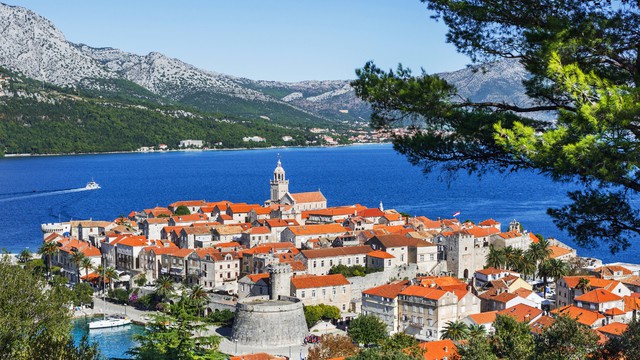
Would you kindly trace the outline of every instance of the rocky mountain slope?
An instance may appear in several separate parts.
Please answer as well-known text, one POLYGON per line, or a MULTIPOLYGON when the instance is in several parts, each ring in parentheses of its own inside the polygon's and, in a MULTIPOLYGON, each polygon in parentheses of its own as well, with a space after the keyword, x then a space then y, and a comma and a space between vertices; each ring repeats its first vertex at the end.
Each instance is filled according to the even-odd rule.
MULTIPOLYGON (((82 44, 74 44, 67 41, 62 33, 48 20, 27 9, 0 4, 0 65, 35 79, 63 86, 72 86, 95 91, 108 91, 114 94, 120 91, 134 92, 135 87, 114 80, 127 80, 139 86, 139 91, 131 96, 162 103, 180 102, 204 111, 243 116, 263 116, 271 120, 291 125, 300 120, 299 124, 325 126, 331 121, 348 122, 358 121, 367 122, 370 112, 368 105, 357 99, 348 81, 307 81, 291 83, 245 79, 196 68, 177 59, 170 58, 155 52, 145 55, 132 54, 113 48, 95 48, 82 44)), ((462 95, 477 100, 503 101, 509 99, 521 104, 530 101, 526 98, 521 82, 527 75, 523 68, 512 62, 499 62, 487 66, 485 71, 469 68, 441 75, 458 86, 462 95)))

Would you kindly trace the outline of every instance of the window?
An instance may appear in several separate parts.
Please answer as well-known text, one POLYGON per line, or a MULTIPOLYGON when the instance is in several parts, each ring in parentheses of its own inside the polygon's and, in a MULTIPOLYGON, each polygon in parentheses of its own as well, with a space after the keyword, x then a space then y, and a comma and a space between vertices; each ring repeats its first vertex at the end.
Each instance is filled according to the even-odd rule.
POLYGON ((346 305, 344 304, 342 304, 342 310, 345 311, 346 311, 346 305))
POLYGON ((333 260, 329 260, 329 266, 333 266, 333 260))
POLYGON ((323 288, 322 291, 323 298, 324 297, 326 296, 326 288, 323 288))
POLYGON ((346 287, 344 286, 343 285, 342 290, 343 294, 347 293, 346 292, 346 287))
POLYGON ((332 294, 335 295, 336 295, 337 291, 335 287, 333 287, 332 290, 332 294))
POLYGON ((434 254, 430 254, 430 260, 433 261, 435 259, 434 254))
POLYGON ((324 260, 321 260, 321 267, 324 267, 324 260))
POLYGON ((358 264, 359 263, 359 259, 357 256, 355 259, 355 263, 358 264))
POLYGON ((314 259, 313 263, 313 267, 316 268, 316 262, 314 259))
POLYGON ((424 255, 421 254, 419 257, 421 259, 418 261, 423 262, 424 260, 424 255))
POLYGON ((347 264, 350 265, 351 263, 351 258, 348 258, 347 260, 347 264))
POLYGON ((314 290, 312 290, 312 297, 316 297, 316 291, 314 290))
POLYGON ((429 308, 428 310, 428 314, 431 315, 433 315, 433 308, 429 308))
POLYGON ((305 296, 305 292, 303 289, 301 292, 301 298, 304 298, 305 296))

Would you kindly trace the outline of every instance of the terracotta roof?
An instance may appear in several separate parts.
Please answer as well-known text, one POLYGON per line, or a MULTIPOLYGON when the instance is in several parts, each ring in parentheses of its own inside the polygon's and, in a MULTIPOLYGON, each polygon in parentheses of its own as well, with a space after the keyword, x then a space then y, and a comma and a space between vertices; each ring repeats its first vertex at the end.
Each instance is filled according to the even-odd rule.
POLYGON ((168 224, 169 220, 168 218, 148 218, 144 220, 149 224, 168 224))
POLYGON ((305 258, 309 259, 340 256, 355 255, 360 254, 364 255, 369 253, 374 250, 368 245, 363 245, 361 246, 353 246, 333 248, 325 248, 309 250, 301 250, 301 252, 305 258))
POLYGON ((198 256, 199 258, 203 259, 208 255, 212 254, 213 253, 217 253, 221 252, 217 249, 213 248, 197 248, 193 250, 198 256))
POLYGON ((284 263, 289 264, 294 272, 299 271, 303 271, 307 270, 307 268, 302 261, 295 260, 293 261, 282 261, 282 263, 284 263))
POLYGON ((529 233, 529 237, 532 242, 535 243, 539 243, 540 239, 532 233, 529 233))
POLYGON ((419 344, 420 348, 424 350, 423 356, 425 360, 441 360, 446 358, 451 359, 456 358, 457 354, 457 348, 455 344, 452 340, 447 339, 441 340, 425 342, 419 344))
POLYGON ((536 334, 543 334, 541 333, 555 322, 555 319, 549 316, 545 315, 543 315, 532 323, 530 325, 531 331, 536 334))
POLYGON ((237 214, 240 213, 248 213, 253 209, 255 208, 258 209, 262 207, 258 204, 230 204, 227 210, 237 214))
POLYGON ((129 236, 118 242, 118 245, 122 245, 134 247, 142 246, 146 246, 148 245, 146 236, 129 236))
POLYGON ((328 216, 338 216, 351 215, 355 213, 357 209, 353 207, 334 207, 330 208, 314 210, 311 210, 303 212, 309 215, 328 216))
POLYGON ((233 241, 232 242, 228 242, 218 243, 214 245, 215 248, 219 248, 234 247, 238 247, 238 248, 242 247, 240 243, 233 241))
POLYGON ((492 323, 496 320, 496 315, 498 311, 488 311, 490 312, 485 312, 468 315, 468 317, 474 321, 474 323, 478 324, 479 325, 492 323))
POLYGON ((597 312, 585 309, 572 305, 567 305, 567 306, 552 310, 551 311, 552 314, 561 315, 565 315, 575 319, 580 323, 589 326, 591 326, 599 320, 605 318, 605 316, 597 312))
POLYGON ((415 218, 414 219, 420 222, 425 228, 430 229, 435 229, 439 230, 442 226, 440 221, 432 220, 431 220, 426 217, 422 216, 419 216, 415 218))
POLYGON ((590 291, 582 295, 578 296, 574 298, 575 301, 579 301, 593 303, 600 303, 616 301, 622 300, 622 297, 616 295, 605 289, 599 288, 590 291))
POLYGON ((603 313, 606 315, 612 316, 623 315, 627 313, 616 307, 608 309, 603 313))
POLYGON ((510 231, 506 232, 500 233, 498 235, 504 239, 507 239, 514 238, 522 236, 523 235, 518 232, 514 231, 510 231))
POLYGON ((253 211, 258 215, 266 215, 271 213, 272 209, 269 207, 255 207, 251 210, 253 211))
POLYGON ((286 219, 288 220, 280 219, 268 219, 264 221, 270 228, 277 227, 279 227, 298 226, 300 224, 294 219, 286 219))
POLYGON ((490 218, 491 219, 487 219, 482 221, 477 225, 484 226, 493 226, 502 224, 500 223, 495 220, 490 218))
POLYGON ((640 287, 640 276, 631 276, 620 280, 622 283, 638 287, 639 285, 640 287))
POLYGON ((198 221, 207 220, 207 217, 203 214, 197 213, 195 214, 175 216, 170 217, 177 223, 181 223, 198 221))
POLYGON ((395 234, 391 234, 387 235, 378 235, 369 241, 373 241, 376 239, 386 248, 409 246, 409 244, 415 241, 415 239, 409 238, 401 235, 395 234))
POLYGON ((477 238, 480 237, 486 237, 492 235, 497 234, 500 232, 497 228, 493 227, 486 228, 478 227, 473 227, 462 230, 462 232, 465 232, 477 238))
POLYGON ((425 298, 433 300, 437 300, 444 296, 449 291, 446 291, 434 288, 429 288, 422 286, 417 285, 413 285, 404 289, 399 295, 413 296, 425 298))
POLYGON ((194 226, 192 227, 185 227, 181 230, 181 234, 183 232, 188 235, 211 235, 211 227, 207 226, 194 226))
POLYGON ((363 294, 365 294, 382 297, 390 299, 396 298, 401 291, 410 283, 406 281, 400 281, 371 288, 362 291, 363 294))
POLYGON ((337 223, 332 223, 330 224, 311 225, 295 226, 291 226, 287 228, 297 236, 314 235, 345 233, 350 230, 337 223))
POLYGON ((260 227, 252 227, 251 229, 247 230, 249 233, 249 234, 253 235, 270 234, 270 230, 267 227, 263 226, 258 226, 260 227))
POLYGON ((203 206, 207 203, 203 200, 187 200, 185 201, 178 201, 171 204, 168 206, 171 207, 176 208, 182 205, 185 206, 203 206))
POLYGON ((225 235, 240 234, 244 231, 242 227, 241 226, 233 225, 222 225, 224 226, 219 226, 214 229, 213 231, 218 233, 220 235, 225 235))
POLYGON ((529 322, 542 314, 543 312, 541 309, 535 308, 525 304, 518 304, 500 311, 498 311, 498 314, 503 315, 508 315, 514 317, 517 321, 522 322, 529 322))
POLYGON ((184 258, 190 255, 190 254, 195 251, 191 249, 181 248, 169 253, 167 253, 167 255, 175 257, 184 258))
POLYGON ((359 210, 357 214, 359 216, 364 218, 371 217, 381 217, 385 215, 385 213, 378 208, 366 208, 368 209, 359 210))
POLYGON ((290 194, 293 199, 294 199, 296 203, 302 203, 321 202, 326 201, 326 199, 323 194, 319 191, 318 191, 313 192, 293 193, 290 194))
POLYGON ((597 331, 598 331, 607 335, 620 336, 627 330, 628 326, 629 325, 618 322, 613 322, 598 328, 597 331))
POLYGON ((430 287, 434 287, 438 288, 442 290, 454 290, 452 289, 466 290, 467 284, 463 281, 459 279, 449 276, 426 276, 417 278, 422 286, 430 287))
POLYGON ((246 276, 253 282, 256 283, 260 280, 263 279, 268 279, 270 278, 270 274, 268 273, 260 273, 256 274, 250 274, 246 276))
MULTIPOLYGON (((635 310, 640 310, 640 298, 632 296, 624 296, 624 311, 629 312, 635 310)), ((634 293, 632 294, 636 294, 638 293, 634 293)))
POLYGON ((616 272, 620 272, 622 276, 623 275, 632 275, 633 273, 632 271, 622 266, 614 265, 606 265, 593 269, 592 271, 596 273, 598 273, 604 276, 614 276, 616 272))
POLYGON ((551 250, 550 258, 557 258, 563 256, 567 254, 572 253, 572 251, 568 249, 552 245, 548 246, 548 249, 551 250))
POLYGON ((313 275, 303 276, 295 276, 291 278, 291 283, 296 289, 300 289, 315 288, 336 286, 347 285, 351 283, 341 274, 334 274, 332 275, 323 275, 317 276, 313 275))
POLYGON ((492 267, 487 267, 487 268, 479 270, 476 270, 476 273, 479 273, 485 275, 492 275, 501 274, 510 271, 503 269, 499 269, 492 267))
POLYGON ((581 278, 585 278, 589 280, 589 285, 593 288, 603 288, 609 290, 613 289, 621 282, 614 280, 604 279, 598 278, 594 276, 565 276, 561 279, 563 279, 569 288, 576 288, 581 278))
POLYGON ((178 251, 180 249, 176 246, 170 246, 168 247, 155 247, 145 248, 145 250, 149 249, 148 252, 153 252, 156 256, 160 255, 169 254, 173 254, 173 253, 178 251))
POLYGON ((381 250, 378 250, 370 252, 366 255, 369 257, 371 257, 383 259, 391 259, 396 257, 393 255, 381 250))
POLYGON ((533 291, 523 288, 519 288, 512 292, 515 294, 523 298, 526 298, 533 294, 533 291))
POLYGON ((283 360, 287 359, 285 357, 277 356, 265 353, 255 353, 253 354, 249 354, 236 356, 232 356, 228 359, 233 360, 283 360))
POLYGON ((402 220, 402 215, 396 212, 385 211, 385 213, 384 218, 385 218, 390 221, 397 221, 402 220))

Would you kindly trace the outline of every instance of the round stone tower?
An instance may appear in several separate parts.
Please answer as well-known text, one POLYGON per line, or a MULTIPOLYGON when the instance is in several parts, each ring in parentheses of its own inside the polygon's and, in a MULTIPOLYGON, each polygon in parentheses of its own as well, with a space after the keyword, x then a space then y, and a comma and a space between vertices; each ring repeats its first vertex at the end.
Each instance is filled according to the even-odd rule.
POLYGON ((232 340, 244 345, 270 348, 302 345, 305 337, 308 333, 302 304, 298 298, 288 298, 281 300, 267 300, 261 297, 248 297, 238 301, 232 332, 232 340))
POLYGON ((278 300, 280 296, 291 296, 290 291, 292 272, 293 274, 292 267, 288 264, 274 263, 276 264, 270 264, 267 269, 270 275, 271 289, 271 300, 278 300))

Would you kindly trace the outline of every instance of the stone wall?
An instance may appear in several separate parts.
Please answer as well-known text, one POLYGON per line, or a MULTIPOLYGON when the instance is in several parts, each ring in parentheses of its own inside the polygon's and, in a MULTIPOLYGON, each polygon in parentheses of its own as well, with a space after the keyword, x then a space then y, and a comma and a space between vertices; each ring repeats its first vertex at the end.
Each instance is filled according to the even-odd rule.
POLYGON ((283 297, 279 300, 268 300, 268 297, 250 297, 238 301, 232 332, 232 340, 244 345, 263 347, 281 347, 302 345, 304 338, 308 333, 302 304, 299 300, 291 301, 293 299, 283 297))

